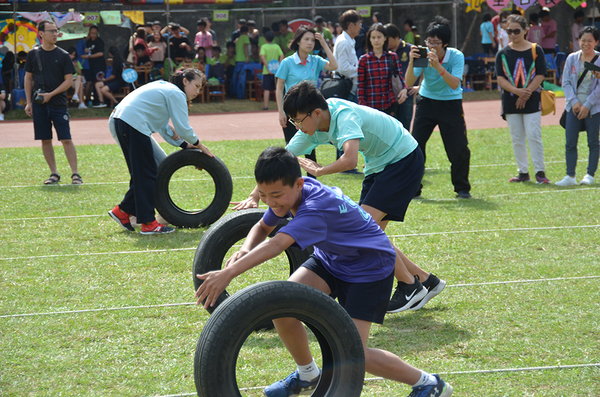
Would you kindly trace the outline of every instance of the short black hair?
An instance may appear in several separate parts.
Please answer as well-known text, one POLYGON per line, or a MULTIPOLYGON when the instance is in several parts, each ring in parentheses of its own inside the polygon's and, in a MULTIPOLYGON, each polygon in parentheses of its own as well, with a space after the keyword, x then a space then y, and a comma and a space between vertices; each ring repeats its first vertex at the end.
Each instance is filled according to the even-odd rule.
POLYGON ((599 41, 600 39, 600 31, 594 26, 585 26, 580 30, 579 35, 579 40, 584 34, 588 33, 593 35, 595 41, 599 41))
POLYGON ((273 32, 269 30, 264 35, 266 41, 270 43, 271 42, 274 40, 274 36, 273 32))
POLYGON ((240 35, 242 33, 248 33, 249 30, 247 25, 242 25, 244 26, 241 26, 239 31, 240 35))
POLYGON ((207 25, 206 21, 205 21, 202 19, 201 19, 197 21, 197 26, 205 26, 207 25))
POLYGON ((539 14, 539 17, 542 18, 543 18, 550 15, 550 12, 546 10, 542 9, 539 14))
POLYGON ((483 15, 483 22, 487 22, 492 20, 490 19, 492 19, 491 14, 487 13, 483 15))
POLYGON ((140 51, 145 51, 146 47, 142 44, 141 43, 134 46, 134 48, 135 51, 142 50, 140 51))
POLYGON ((39 21, 37 28, 38 26, 38 31, 45 31, 45 25, 48 24, 54 24, 56 23, 50 20, 45 20, 40 22, 39 21))
POLYGON ((586 16, 585 15, 584 11, 581 9, 577 10, 574 14, 574 18, 576 19, 582 17, 586 16))
POLYGON ((318 15, 319 16, 315 16, 315 19, 314 17, 313 21, 315 24, 318 23, 323 23, 324 21, 324 20, 322 16, 318 15))
POLYGON ((377 22, 381 23, 381 13, 379 12, 374 12, 373 15, 377 20, 377 22))
POLYGON ((70 54, 75 53, 76 55, 77 51, 75 47, 70 47, 67 49, 67 53, 70 54))
POLYGON ((222 50, 220 46, 219 45, 215 45, 212 47, 212 51, 219 52, 223 51, 222 50))
POLYGON ((307 114, 316 109, 327 110, 328 106, 326 100, 313 82, 305 80, 291 87, 284 97, 283 109, 287 116, 293 118, 299 113, 307 114))
POLYGON ((274 32, 279 32, 279 22, 273 22, 271 25, 271 30, 274 32))
POLYGON ((241 25, 246 25, 247 23, 246 19, 242 18, 238 20, 238 24, 241 25))
POLYGON ((426 37, 436 37, 440 39, 443 44, 449 44, 451 39, 452 33, 449 25, 449 21, 445 18, 441 16, 436 16, 432 22, 428 25, 426 32, 426 37))
POLYGON ((359 13, 355 10, 348 10, 343 13, 342 14, 340 18, 340 25, 345 32, 348 28, 350 23, 357 23, 361 21, 362 19, 359 13))
POLYGON ((267 148, 260 154, 256 163, 254 172, 256 182, 260 184, 272 184, 281 181, 283 185, 293 187, 296 182, 301 176, 301 169, 298 161, 295 155, 283 147, 272 146, 267 148))
POLYGON ((406 19, 404 23, 405 25, 407 24, 412 27, 414 24, 413 20, 411 19, 406 19))
POLYGON ((538 23, 539 17, 539 15, 535 13, 532 13, 529 18, 530 18, 530 21, 534 23, 538 23))
POLYGON ((235 43, 231 41, 227 41, 229 42, 226 42, 226 48, 235 48, 235 43))
POLYGON ((182 28, 181 27, 181 25, 177 23, 171 23, 170 26, 171 30, 178 29, 182 28))
POLYGON ((400 38, 401 36, 401 32, 399 28, 396 25, 389 23, 385 25, 384 26, 387 32, 388 37, 395 38, 400 38))
MULTIPOLYGON (((98 26, 94 24, 93 26, 92 24, 89 28, 89 32, 90 31, 93 29, 97 29, 95 30, 99 31, 99 27, 98 26)), ((51 23, 53 23, 52 21, 51 23)))

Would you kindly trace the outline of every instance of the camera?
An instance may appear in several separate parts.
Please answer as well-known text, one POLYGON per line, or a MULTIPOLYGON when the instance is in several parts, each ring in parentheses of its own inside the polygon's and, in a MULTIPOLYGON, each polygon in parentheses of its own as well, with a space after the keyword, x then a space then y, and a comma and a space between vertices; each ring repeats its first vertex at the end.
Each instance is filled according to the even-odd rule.
POLYGON ((427 54, 428 51, 426 47, 418 46, 417 45, 418 52, 420 56, 420 58, 415 58, 414 61, 414 67, 419 67, 421 68, 428 67, 428 63, 427 54))
POLYGON ((39 89, 33 92, 33 101, 38 104, 41 105, 43 104, 44 100, 43 96, 39 95, 40 94, 45 92, 41 89, 39 89))

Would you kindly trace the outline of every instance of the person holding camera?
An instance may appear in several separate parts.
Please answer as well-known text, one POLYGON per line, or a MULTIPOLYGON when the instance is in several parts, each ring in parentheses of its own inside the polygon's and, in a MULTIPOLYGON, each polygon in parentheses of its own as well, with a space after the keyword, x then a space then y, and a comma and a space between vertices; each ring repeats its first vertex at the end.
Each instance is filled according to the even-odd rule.
MULTIPOLYGON (((412 133, 424 155, 426 154, 425 146, 435 127, 439 126, 440 132, 448 158, 451 164, 451 180, 458 198, 471 198, 470 192, 471 188, 469 181, 470 153, 468 146, 467 133, 462 104, 462 92, 461 83, 464 67, 464 54, 457 49, 448 47, 452 33, 447 19, 437 15, 429 25, 426 32, 427 38, 426 42, 427 48, 413 46, 410 53, 410 58, 405 77, 406 84, 411 87, 421 74, 423 78, 416 101, 416 110, 412 133)), ((415 197, 421 197, 420 188, 415 197)))
POLYGON ((75 70, 69 54, 64 50, 56 46, 59 31, 54 23, 49 21, 41 21, 38 26, 38 30, 42 45, 28 52, 25 69, 26 73, 24 83, 26 98, 26 104, 25 111, 28 116, 33 117, 35 140, 41 140, 43 153, 51 173, 50 177, 44 181, 44 184, 54 184, 59 182, 61 177, 57 170, 52 142, 52 125, 54 125, 57 135, 63 146, 68 161, 72 171, 72 183, 76 185, 83 183, 77 169, 77 156, 75 147, 71 139, 67 101, 65 91, 72 86, 75 70))

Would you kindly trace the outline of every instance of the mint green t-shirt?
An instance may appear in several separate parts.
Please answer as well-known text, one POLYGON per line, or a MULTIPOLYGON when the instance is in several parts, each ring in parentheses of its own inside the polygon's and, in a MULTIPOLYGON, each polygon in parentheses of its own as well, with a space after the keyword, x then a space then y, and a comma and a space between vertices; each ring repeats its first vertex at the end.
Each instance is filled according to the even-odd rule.
MULTIPOLYGON (((414 71, 414 75, 419 77, 422 73, 424 77, 419 90, 419 94, 424 97, 431 99, 443 101, 462 99, 462 88, 460 83, 456 89, 452 89, 446 82, 436 69, 432 67, 420 68, 415 66, 414 71)), ((462 80, 464 68, 464 56, 462 52, 454 48, 447 47, 444 58, 441 63, 446 72, 462 80)))
MULTIPOLYGON (((271 43, 265 43, 260 49, 260 55, 264 55, 265 59, 267 63, 272 60, 278 60, 283 54, 279 45, 271 43)), ((265 64, 263 67, 263 74, 270 74, 265 64)))
POLYGON ((331 98, 326 100, 331 118, 328 132, 318 130, 311 136, 299 130, 290 141, 286 148, 296 155, 308 154, 319 145, 330 143, 342 151, 344 142, 353 139, 360 139, 359 150, 365 160, 365 175, 381 172, 388 164, 392 164, 404 158, 414 151, 418 145, 416 141, 397 119, 375 109, 357 104, 343 99, 331 98))
MULTIPOLYGON (((235 44, 236 55, 235 60, 237 62, 245 62, 246 58, 244 50, 244 46, 248 46, 250 45, 250 41, 249 37, 245 34, 241 35, 240 35, 235 44)), ((250 53, 248 50, 248 54, 250 55, 250 53)))

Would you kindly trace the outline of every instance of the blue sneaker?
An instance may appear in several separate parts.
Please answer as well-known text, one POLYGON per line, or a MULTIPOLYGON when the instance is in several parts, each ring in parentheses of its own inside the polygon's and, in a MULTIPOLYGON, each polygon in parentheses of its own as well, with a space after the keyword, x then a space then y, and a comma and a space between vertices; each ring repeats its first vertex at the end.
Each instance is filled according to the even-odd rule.
POLYGON ((300 395, 311 395, 313 390, 317 387, 320 379, 320 375, 312 381, 303 381, 299 379, 298 371, 295 371, 285 379, 277 382, 265 388, 263 392, 266 397, 286 397, 300 395))
POLYGON ((453 389, 451 385, 445 382, 441 379, 439 375, 433 374, 436 379, 439 382, 435 385, 422 386, 414 387, 412 393, 407 397, 449 397, 453 394, 453 389))

